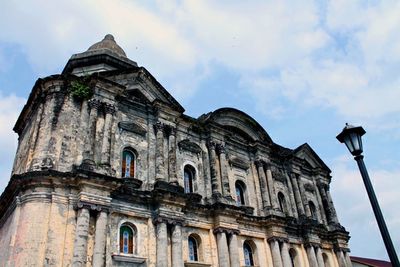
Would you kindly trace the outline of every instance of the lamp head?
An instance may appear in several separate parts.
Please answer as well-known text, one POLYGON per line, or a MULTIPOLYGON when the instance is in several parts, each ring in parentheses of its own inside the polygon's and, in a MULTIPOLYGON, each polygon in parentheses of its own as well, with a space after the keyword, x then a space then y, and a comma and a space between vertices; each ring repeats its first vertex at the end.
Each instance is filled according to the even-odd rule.
POLYGON ((353 156, 357 156, 361 155, 363 151, 362 142, 361 136, 365 134, 367 132, 360 126, 353 126, 346 123, 346 125, 340 134, 336 137, 341 143, 345 143, 345 144, 350 152, 353 156))

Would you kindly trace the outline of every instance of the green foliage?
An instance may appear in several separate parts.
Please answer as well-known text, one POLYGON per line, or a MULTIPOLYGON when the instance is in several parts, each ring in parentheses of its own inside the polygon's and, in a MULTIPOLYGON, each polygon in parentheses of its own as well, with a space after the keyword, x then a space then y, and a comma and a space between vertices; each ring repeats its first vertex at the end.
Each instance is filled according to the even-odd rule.
POLYGON ((89 87, 85 81, 74 81, 72 82, 71 83, 71 87, 70 89, 72 96, 76 97, 80 99, 89 99, 93 94, 93 92, 91 88, 89 87))

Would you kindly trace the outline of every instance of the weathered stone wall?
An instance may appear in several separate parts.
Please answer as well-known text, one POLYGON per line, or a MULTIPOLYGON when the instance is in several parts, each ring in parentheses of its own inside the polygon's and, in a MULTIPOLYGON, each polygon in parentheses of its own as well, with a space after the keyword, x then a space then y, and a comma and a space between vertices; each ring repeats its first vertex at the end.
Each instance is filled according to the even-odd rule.
MULTIPOLYGON (((19 142, 10 185, 0 200, 9 209, 0 207, 0 247, 7 247, 0 251, 0 266, 136 266, 178 267, 189 266, 245 266, 243 244, 249 244, 253 251, 255 266, 290 267, 290 254, 295 258, 296 266, 323 266, 326 260, 331 267, 346 266, 348 232, 339 224, 329 190, 330 171, 307 144, 293 150, 274 144, 263 128, 247 115, 235 109, 221 109, 194 119, 183 114, 183 109, 146 70, 135 65, 121 71, 115 70, 80 78, 67 73, 46 78, 37 84, 16 126, 19 142), (134 230, 134 250, 132 254, 120 253, 120 226, 128 222, 134 230), (124 148, 135 154, 135 174, 122 179, 122 158, 124 148), (93 94, 85 97, 72 96, 71 85, 77 81, 89 86, 93 94), (194 171, 193 192, 184 193, 184 166, 190 166, 194 171), (189 262, 188 238, 191 234, 198 242, 198 263, 189 262), (243 202, 239 204, 236 183, 243 191, 243 202)), ((116 59, 106 53, 108 64, 116 59)))

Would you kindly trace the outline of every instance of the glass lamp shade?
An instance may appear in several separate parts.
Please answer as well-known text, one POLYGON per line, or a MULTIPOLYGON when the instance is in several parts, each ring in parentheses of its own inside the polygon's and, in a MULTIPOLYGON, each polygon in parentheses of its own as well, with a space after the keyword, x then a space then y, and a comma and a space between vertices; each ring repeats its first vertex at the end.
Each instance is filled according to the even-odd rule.
POLYGON ((345 144, 352 155, 355 156, 361 155, 363 151, 362 142, 361 136, 365 134, 366 133, 364 129, 360 126, 357 127, 347 124, 347 122, 345 127, 340 134, 336 137, 341 143, 345 143, 345 144))

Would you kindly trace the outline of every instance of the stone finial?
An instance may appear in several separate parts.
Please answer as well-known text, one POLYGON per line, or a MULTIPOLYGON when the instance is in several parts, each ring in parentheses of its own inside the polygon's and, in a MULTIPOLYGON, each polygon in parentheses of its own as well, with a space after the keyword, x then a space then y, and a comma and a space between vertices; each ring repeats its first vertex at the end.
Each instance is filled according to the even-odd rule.
POLYGON ((89 47, 88 51, 98 50, 105 49, 109 50, 114 53, 122 57, 127 57, 125 52, 116 42, 112 34, 107 34, 102 41, 96 43, 89 47))

